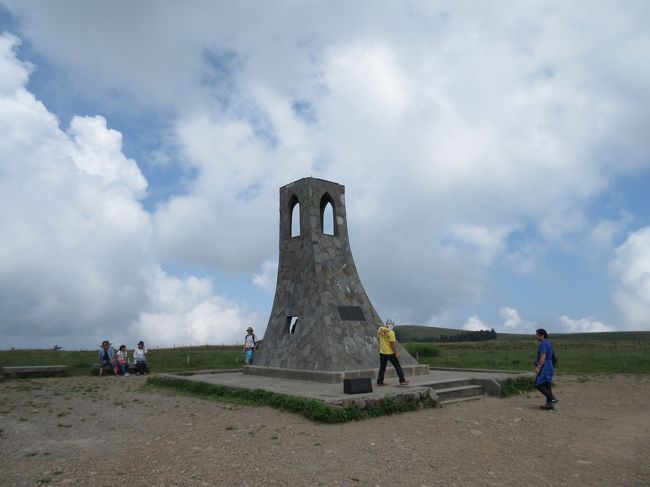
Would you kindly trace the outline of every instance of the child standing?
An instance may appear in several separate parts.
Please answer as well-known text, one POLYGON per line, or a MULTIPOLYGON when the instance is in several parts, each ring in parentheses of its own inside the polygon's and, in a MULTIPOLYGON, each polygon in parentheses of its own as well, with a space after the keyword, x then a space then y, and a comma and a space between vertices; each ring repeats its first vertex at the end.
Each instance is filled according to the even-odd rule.
POLYGON ((137 347, 134 352, 133 356, 136 363, 137 371, 137 375, 143 374, 147 374, 148 372, 147 360, 146 356, 147 352, 143 341, 139 341, 137 347))

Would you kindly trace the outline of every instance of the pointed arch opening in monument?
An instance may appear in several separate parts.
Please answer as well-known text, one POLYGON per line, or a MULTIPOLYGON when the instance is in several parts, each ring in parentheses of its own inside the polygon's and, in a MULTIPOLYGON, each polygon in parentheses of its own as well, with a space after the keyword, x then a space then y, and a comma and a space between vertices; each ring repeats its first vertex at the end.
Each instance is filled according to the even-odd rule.
POLYGON ((291 196, 289 203, 291 219, 290 237, 297 237, 301 235, 300 226, 300 204, 297 196, 293 195, 291 196))
POLYGON ((327 235, 338 235, 338 231, 336 223, 334 201, 329 193, 325 193, 321 198, 320 207, 321 229, 322 234, 327 235))
POLYGON ((287 319, 287 332, 290 334, 294 334, 296 330, 297 325, 299 316, 288 316, 287 319))

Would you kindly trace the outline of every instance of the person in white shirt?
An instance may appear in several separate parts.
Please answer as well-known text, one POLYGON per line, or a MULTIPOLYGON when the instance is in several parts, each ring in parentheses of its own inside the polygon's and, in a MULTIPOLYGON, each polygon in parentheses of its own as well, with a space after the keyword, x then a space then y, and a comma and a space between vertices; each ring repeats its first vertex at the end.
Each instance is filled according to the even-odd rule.
POLYGON ((148 373, 147 356, 146 358, 147 351, 143 341, 139 341, 136 349, 134 350, 133 357, 136 363, 137 375, 143 374, 144 375, 148 373))
POLYGON ((247 335, 245 336, 243 349, 245 356, 245 361, 246 365, 251 365, 253 361, 254 352, 257 348, 256 340, 254 335, 252 326, 247 327, 247 335))

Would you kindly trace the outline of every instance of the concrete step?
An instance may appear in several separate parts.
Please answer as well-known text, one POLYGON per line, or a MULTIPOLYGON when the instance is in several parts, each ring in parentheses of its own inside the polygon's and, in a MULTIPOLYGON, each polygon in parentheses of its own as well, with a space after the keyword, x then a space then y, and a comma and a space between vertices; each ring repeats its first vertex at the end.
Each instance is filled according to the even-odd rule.
POLYGON ((481 397, 483 394, 483 387, 480 385, 465 385, 436 389, 435 390, 440 402, 443 403, 453 400, 464 398, 468 398, 481 397))
POLYGON ((440 380, 429 383, 421 384, 436 390, 464 386, 469 385, 473 385, 472 379, 468 378, 452 378, 454 379, 440 380))
POLYGON ((478 396, 464 397, 449 399, 442 401, 438 403, 442 406, 444 406, 462 402, 473 401, 482 399, 485 395, 480 395, 478 396))

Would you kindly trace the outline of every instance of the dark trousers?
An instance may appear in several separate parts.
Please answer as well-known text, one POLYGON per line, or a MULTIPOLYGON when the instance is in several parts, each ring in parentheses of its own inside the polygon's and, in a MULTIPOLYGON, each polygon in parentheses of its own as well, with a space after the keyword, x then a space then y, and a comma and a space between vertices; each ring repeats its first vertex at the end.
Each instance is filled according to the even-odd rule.
POLYGON ((551 387, 551 383, 549 382, 545 382, 537 385, 536 387, 545 397, 547 401, 547 403, 551 403, 554 398, 551 387))
POLYGON ((405 377, 402 369, 398 359, 395 354, 380 354, 380 366, 377 380, 377 384, 382 384, 384 380, 385 373, 388 360, 395 367, 400 383, 405 381, 405 377))
POLYGON ((137 373, 140 374, 148 373, 148 369, 147 362, 137 361, 136 364, 137 373))

